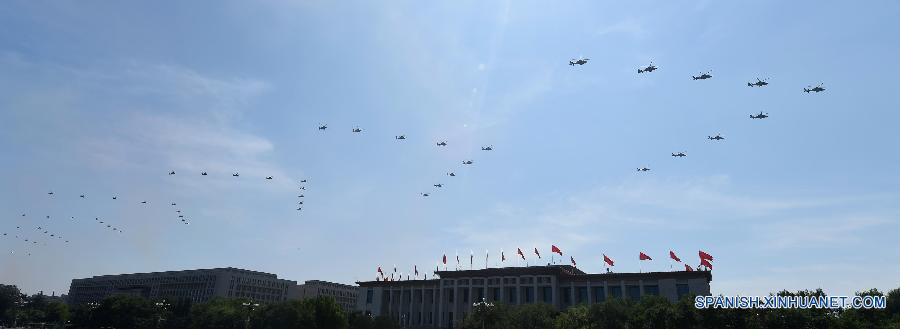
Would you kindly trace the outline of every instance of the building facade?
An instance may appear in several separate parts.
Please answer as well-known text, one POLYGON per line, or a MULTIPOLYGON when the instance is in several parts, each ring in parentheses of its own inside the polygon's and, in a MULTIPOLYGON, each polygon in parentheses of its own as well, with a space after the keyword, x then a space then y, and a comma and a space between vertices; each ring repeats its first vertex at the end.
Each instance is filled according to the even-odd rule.
POLYGON ((357 310, 373 315, 388 316, 398 321, 404 328, 453 328, 472 311, 473 303, 484 300, 509 304, 547 303, 562 311, 572 305, 601 303, 609 298, 627 298, 636 300, 646 295, 657 295, 675 301, 686 295, 708 295, 710 291, 711 273, 707 271, 680 272, 616 273, 589 274, 568 265, 550 265, 546 266, 517 267, 435 272, 441 278, 430 280, 384 281, 358 282, 360 289, 357 305, 357 310))
POLYGON ((287 301, 289 288, 297 285, 296 281, 279 279, 273 274, 228 267, 222 268, 144 273, 96 276, 89 278, 72 280, 68 296, 69 303, 74 305, 100 301, 107 297, 115 295, 130 295, 153 299, 188 299, 196 303, 205 302, 217 297, 228 298, 244 298, 263 303, 287 301))
POLYGON ((299 300, 323 296, 332 298, 342 307, 345 312, 351 312, 356 310, 356 305, 358 297, 358 293, 359 287, 350 285, 329 282, 317 280, 310 280, 301 285, 298 285, 292 288, 289 293, 289 299, 299 299, 299 300))

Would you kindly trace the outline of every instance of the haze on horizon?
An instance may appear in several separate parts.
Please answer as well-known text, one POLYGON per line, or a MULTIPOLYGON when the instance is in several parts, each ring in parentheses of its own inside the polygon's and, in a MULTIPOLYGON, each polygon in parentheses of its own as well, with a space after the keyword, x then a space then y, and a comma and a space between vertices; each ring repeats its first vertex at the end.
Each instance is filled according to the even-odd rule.
POLYGON ((0 232, 13 233, 18 225, 43 242, 33 226, 47 227, 71 240, 24 249, 22 241, 0 237, 0 282, 19 285, 25 292, 65 293, 72 279, 97 275, 231 266, 273 273, 290 280, 316 279, 346 283, 375 279, 375 268, 430 271, 444 254, 466 259, 474 250, 476 267, 490 249, 493 267, 501 249, 516 267, 515 248, 549 254, 550 243, 558 246, 586 272, 604 271, 602 253, 616 259, 615 272, 669 271, 668 250, 695 266, 699 248, 716 256, 711 286, 713 294, 766 294, 773 291, 823 288, 829 294, 847 294, 872 288, 887 290, 900 286, 900 255, 895 246, 900 224, 900 163, 896 79, 899 69, 898 2, 840 3, 768 0, 737 4, 704 0, 673 3, 576 1, 565 5, 534 1, 377 2, 265 1, 39 2, 14 0, 0 2, 0 232), (300 179, 307 179, 303 210, 295 210, 300 179), (124 230, 117 234, 94 222, 98 217, 124 230), (712 70, 713 79, 692 82, 690 76, 712 70), (805 94, 803 87, 823 83, 827 91, 805 94), (590 57, 587 65, 571 67, 569 58, 590 57), (172 202, 191 220, 188 226, 178 220, 172 202), (769 80, 765 88, 748 88, 758 78, 769 80), (749 114, 769 112, 766 120, 750 120, 749 114), (652 61, 660 70, 636 74, 652 61), (727 139, 716 143, 705 138, 718 132, 727 139), (641 250, 656 260, 639 264, 641 250), (669 153, 682 151, 689 156, 675 159, 669 153))

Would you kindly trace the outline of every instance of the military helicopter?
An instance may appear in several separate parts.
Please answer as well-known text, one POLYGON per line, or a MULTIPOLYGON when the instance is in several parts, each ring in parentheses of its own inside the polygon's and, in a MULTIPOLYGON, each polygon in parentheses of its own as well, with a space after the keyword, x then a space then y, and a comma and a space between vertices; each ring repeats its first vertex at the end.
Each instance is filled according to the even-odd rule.
POLYGON ((438 146, 447 146, 447 145, 446 141, 442 141, 435 144, 438 146))
POLYGON ((757 77, 757 82, 753 83, 747 82, 748 87, 762 87, 768 85, 768 82, 765 80, 761 80, 758 78, 757 77))
POLYGON ((85 198, 85 195, 81 195, 78 197, 82 198, 85 198))
POLYGON ((638 71, 639 75, 641 73, 648 73, 653 72, 653 71, 658 69, 651 61, 650 65, 644 68, 639 68, 638 71))
POLYGON ((693 80, 703 80, 712 78, 712 76, 709 71, 705 73, 703 73, 698 76, 692 76, 693 80))
POLYGON ((308 180, 304 179, 299 182, 301 183, 306 183, 307 181, 308 180))
POLYGON ((232 176, 235 177, 239 177, 239 173, 235 172, 237 173, 233 173, 232 176))
POLYGON ((466 160, 462 162, 465 165, 469 165, 473 164, 473 161, 471 160, 466 160))
POLYGON ((357 133, 363 132, 362 131, 358 126, 354 128, 353 127, 352 132, 357 133))
POLYGON ((400 136, 395 136, 395 139, 400 140, 404 140, 406 139, 405 135, 398 135, 400 136))
POLYGON ((726 138, 722 137, 718 132, 715 136, 708 136, 708 139, 711 140, 723 140, 726 138))
POLYGON ((117 196, 113 196, 112 198, 113 200, 117 200, 117 196))
POLYGON ((433 186, 438 188, 442 188, 443 186, 444 185, 440 183, 438 184, 434 184, 433 186))
POLYGON ((428 197, 429 195, 429 193, 419 193, 424 197, 428 197))
POLYGON ((807 86, 811 88, 804 88, 804 92, 808 93, 812 92, 816 92, 817 93, 825 90, 821 83, 815 87, 807 86))
POLYGON ((320 126, 319 125, 318 130, 320 130, 325 131, 327 128, 327 124, 324 124, 320 126))
POLYGON ((302 198, 306 197, 302 194, 301 194, 297 196, 299 197, 297 198, 302 198))
POLYGON ((644 167, 637 168, 637 171, 640 172, 646 172, 652 170, 649 168, 645 167, 644 167))
POLYGON ((686 157, 686 153, 682 152, 678 152, 676 153, 672 153, 671 156, 676 157, 686 157))
POLYGON ((583 65, 587 63, 590 59, 586 58, 581 58, 577 59, 573 59, 569 61, 569 65, 572 66, 579 65, 583 65))
POLYGON ((205 171, 200 174, 203 176, 207 176, 207 171, 206 173, 205 171))
POLYGON ((448 172, 447 175, 451 177, 455 177, 456 176, 454 172, 448 172))
POLYGON ((54 192, 50 191, 49 193, 48 191, 48 195, 54 195, 54 192))
POLYGON ((766 113, 763 113, 762 111, 757 115, 755 115, 751 114, 750 117, 752 119, 764 119, 769 117, 770 116, 766 113))
POLYGON ((169 175, 175 175, 175 171, 171 171, 170 173, 169 171, 169 175))
POLYGON ((488 146, 480 148, 484 151, 489 151, 493 150, 492 146, 488 146))
POLYGON ((268 176, 264 179, 268 180, 272 180, 274 178, 272 176, 268 176))

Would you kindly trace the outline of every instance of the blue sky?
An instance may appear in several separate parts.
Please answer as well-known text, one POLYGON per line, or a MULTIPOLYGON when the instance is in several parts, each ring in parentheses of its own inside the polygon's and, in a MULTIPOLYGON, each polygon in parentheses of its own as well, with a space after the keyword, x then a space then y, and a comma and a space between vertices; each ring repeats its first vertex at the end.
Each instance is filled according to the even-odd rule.
POLYGON ((505 252, 512 259, 516 248, 548 250, 555 243, 585 271, 603 271, 602 253, 613 257, 618 272, 669 270, 668 249, 696 266, 698 248, 716 256, 712 291, 725 294, 762 294, 781 289, 823 289, 832 294, 899 287, 900 175, 895 89, 900 57, 896 2, 838 3, 815 1, 728 3, 710 1, 549 3, 540 1, 348 2, 268 0, 254 2, 230 1, 76 2, 4 1, 0 6, 0 229, 0 279, 30 291, 66 292, 71 279, 103 274, 230 266, 266 271, 294 280, 320 279, 347 283, 373 279, 375 267, 432 268, 443 256, 505 252), (303 212, 296 212, 298 180, 308 179, 303 212), (62 233, 71 243, 48 240, 35 226, 62 233), (117 235, 93 222, 98 217, 125 230, 117 235), (592 59, 586 66, 570 67, 566 61, 579 55, 592 59), (801 88, 824 82, 826 92, 806 95, 801 88), (660 70, 639 76, 635 71, 653 61, 660 70), (693 82, 689 77, 711 69, 713 79, 693 82), (756 77, 770 79, 765 88, 747 88, 756 77), (636 258, 641 250, 658 260, 641 265, 636 258), (772 117, 751 121, 748 115, 763 110, 772 117), (177 221, 176 207, 192 221, 188 226, 177 221), (727 140, 713 143, 704 137, 721 132, 727 140), (41 242, 28 248, 14 234, 41 242), (634 172, 639 165, 653 168, 649 173, 634 172), (687 158, 671 158, 676 151, 688 152, 687 158))

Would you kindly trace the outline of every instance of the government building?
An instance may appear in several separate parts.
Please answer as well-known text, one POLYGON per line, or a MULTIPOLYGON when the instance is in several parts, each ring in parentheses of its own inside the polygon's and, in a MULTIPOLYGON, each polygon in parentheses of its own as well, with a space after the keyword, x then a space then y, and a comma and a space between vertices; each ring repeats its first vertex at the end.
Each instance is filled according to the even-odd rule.
POLYGON ((296 281, 280 279, 274 274, 228 267, 220 268, 128 274, 95 276, 90 278, 72 280, 68 297, 69 303, 75 305, 101 301, 107 297, 115 295, 129 295, 143 297, 149 299, 188 299, 195 303, 206 302, 214 298, 243 298, 262 303, 278 302, 288 300, 289 289, 297 285, 296 281))
POLYGON ((333 298, 338 305, 347 313, 355 311, 358 298, 358 293, 359 287, 337 283, 318 280, 308 280, 301 285, 297 285, 291 288, 289 292, 289 299, 294 300, 301 300, 319 297, 328 297, 333 298))
POLYGON ((624 298, 637 300, 646 295, 656 295, 675 301, 687 295, 708 295, 710 291, 711 271, 691 271, 636 273, 611 273, 589 274, 569 265, 549 265, 544 266, 494 268, 475 270, 437 271, 438 279, 427 280, 381 281, 358 282, 360 287, 357 310, 375 316, 388 316, 400 322, 403 328, 453 328, 472 311, 473 303, 485 300, 489 302, 514 304, 548 303, 560 311, 573 305, 601 303, 609 298, 624 298))

